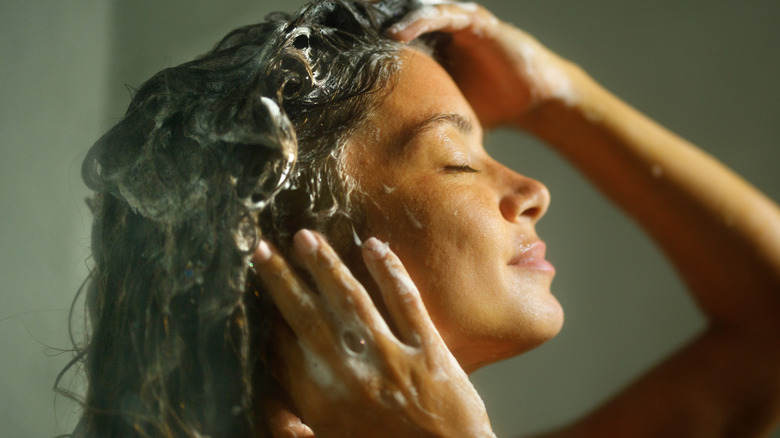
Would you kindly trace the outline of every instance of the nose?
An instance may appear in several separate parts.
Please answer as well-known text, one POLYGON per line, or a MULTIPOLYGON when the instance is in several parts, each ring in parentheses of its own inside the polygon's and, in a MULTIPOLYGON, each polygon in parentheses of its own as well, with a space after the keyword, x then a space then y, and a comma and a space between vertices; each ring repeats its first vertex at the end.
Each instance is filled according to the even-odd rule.
POLYGON ((530 219, 532 223, 536 223, 546 212, 550 203, 550 195, 549 191, 545 185, 538 181, 521 175, 508 169, 505 170, 511 174, 508 177, 510 182, 506 191, 501 197, 499 204, 499 208, 504 218, 511 222, 517 222, 524 218, 530 219))

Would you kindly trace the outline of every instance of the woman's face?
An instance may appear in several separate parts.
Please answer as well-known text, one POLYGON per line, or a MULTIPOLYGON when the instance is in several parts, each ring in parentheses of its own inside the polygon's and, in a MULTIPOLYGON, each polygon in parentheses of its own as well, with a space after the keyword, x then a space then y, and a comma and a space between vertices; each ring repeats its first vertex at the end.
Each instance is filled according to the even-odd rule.
POLYGON ((468 373, 485 364, 518 354, 536 346, 558 333, 563 321, 562 309, 549 290, 555 270, 544 259, 544 247, 533 228, 549 206, 549 192, 541 183, 513 172, 488 156, 482 145, 483 132, 474 112, 448 74, 428 56, 414 50, 406 50, 396 85, 363 129, 351 138, 346 149, 345 170, 356 179, 363 195, 367 234, 388 242, 400 258, 420 291, 430 316, 450 349, 468 373))

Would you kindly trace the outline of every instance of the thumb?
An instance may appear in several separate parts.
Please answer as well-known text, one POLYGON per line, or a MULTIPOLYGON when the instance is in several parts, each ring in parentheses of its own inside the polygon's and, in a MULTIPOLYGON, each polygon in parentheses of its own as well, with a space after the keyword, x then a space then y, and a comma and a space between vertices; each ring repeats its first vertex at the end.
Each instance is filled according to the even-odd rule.
POLYGON ((303 423, 299 416, 291 409, 285 396, 278 390, 264 399, 264 408, 268 426, 273 438, 314 438, 315 434, 309 426, 303 423))

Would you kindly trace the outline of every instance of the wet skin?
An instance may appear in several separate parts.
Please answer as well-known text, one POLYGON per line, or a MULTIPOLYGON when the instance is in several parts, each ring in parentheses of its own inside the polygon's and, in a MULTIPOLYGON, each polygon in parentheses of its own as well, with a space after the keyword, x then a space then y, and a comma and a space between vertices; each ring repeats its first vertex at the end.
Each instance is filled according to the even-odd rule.
MULTIPOLYGON (((365 234, 389 242, 391 249, 399 256, 419 290, 430 316, 450 349, 463 368, 469 372, 489 363, 519 354, 541 344, 557 334, 563 322, 563 311, 549 290, 555 270, 544 259, 544 246, 533 228, 548 208, 550 194, 541 183, 518 174, 492 159, 482 147, 483 132, 475 113, 447 72, 427 55, 407 48, 393 89, 361 131, 352 136, 346 149, 345 168, 358 181, 365 212, 365 234)), ((378 296, 369 277, 355 267, 356 274, 374 297, 378 296)))

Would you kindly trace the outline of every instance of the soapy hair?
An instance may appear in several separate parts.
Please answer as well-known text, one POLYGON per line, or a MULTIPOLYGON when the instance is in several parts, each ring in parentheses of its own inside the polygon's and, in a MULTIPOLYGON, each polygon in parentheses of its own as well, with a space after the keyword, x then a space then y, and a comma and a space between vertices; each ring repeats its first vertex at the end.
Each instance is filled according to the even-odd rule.
POLYGON ((93 145, 83 164, 83 179, 93 191, 92 268, 84 290, 90 333, 74 364, 81 361, 88 380, 82 415, 73 437, 248 437, 268 434, 259 405, 270 385, 265 355, 273 306, 264 291, 247 276, 249 257, 260 235, 284 248, 296 230, 305 227, 340 236, 353 227, 349 179, 339 166, 344 143, 387 93, 398 62, 400 45, 382 36, 385 29, 415 6, 409 1, 364 2, 323 0, 308 5, 291 16, 275 12, 262 23, 236 29, 200 59, 159 72, 137 90, 124 118, 93 145))

